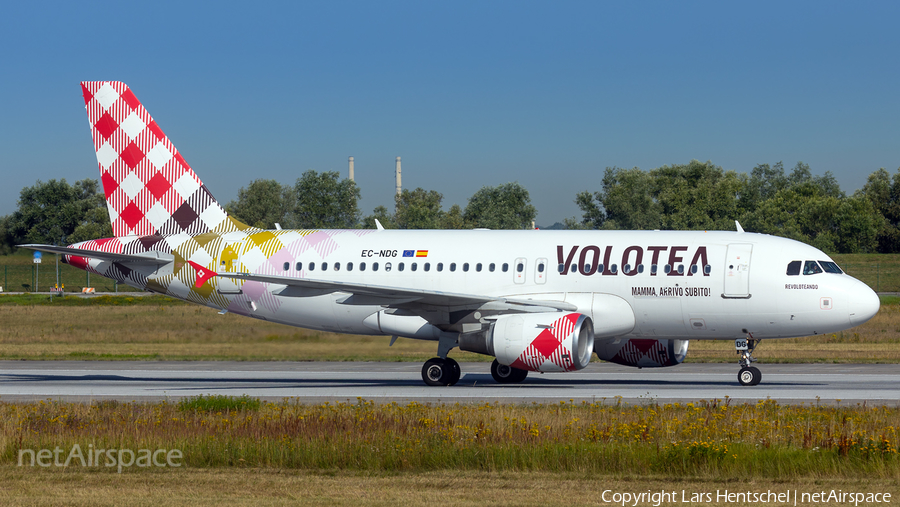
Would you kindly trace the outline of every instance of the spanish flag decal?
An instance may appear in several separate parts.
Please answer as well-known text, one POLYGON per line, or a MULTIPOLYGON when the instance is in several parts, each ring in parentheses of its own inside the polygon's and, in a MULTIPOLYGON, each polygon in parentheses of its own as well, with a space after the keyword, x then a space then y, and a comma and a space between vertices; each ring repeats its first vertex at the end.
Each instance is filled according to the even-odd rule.
POLYGON ((417 250, 416 253, 416 257, 427 257, 428 253, 428 250, 417 250))

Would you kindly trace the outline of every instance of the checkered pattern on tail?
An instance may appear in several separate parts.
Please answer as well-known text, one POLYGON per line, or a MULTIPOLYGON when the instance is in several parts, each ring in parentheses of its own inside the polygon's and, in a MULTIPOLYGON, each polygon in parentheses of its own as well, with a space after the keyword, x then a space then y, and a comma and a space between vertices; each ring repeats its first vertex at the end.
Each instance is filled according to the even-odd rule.
POLYGON ((193 235, 209 232, 221 233, 245 229, 246 226, 229 217, 128 87, 124 83, 101 81, 81 83, 113 231, 117 237, 132 235, 155 236, 185 233, 193 235))

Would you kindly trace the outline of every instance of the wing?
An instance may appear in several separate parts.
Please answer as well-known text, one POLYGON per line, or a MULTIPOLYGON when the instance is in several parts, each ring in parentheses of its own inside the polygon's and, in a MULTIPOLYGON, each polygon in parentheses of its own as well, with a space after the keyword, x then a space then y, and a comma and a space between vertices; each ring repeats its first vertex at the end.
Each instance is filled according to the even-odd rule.
POLYGON ((148 252, 140 254, 121 254, 82 249, 49 245, 35 244, 26 244, 24 245, 17 245, 18 247, 47 252, 89 258, 99 259, 119 263, 126 263, 150 265, 163 265, 174 261, 174 255, 161 252, 148 252))
MULTIPOLYGON (((351 294, 340 304, 371 305, 379 305, 397 307, 435 306, 448 308, 452 310, 470 308, 483 308, 497 312, 510 311, 574 311, 578 308, 573 304, 560 301, 511 298, 456 293, 428 290, 322 280, 302 279, 269 275, 261 275, 242 273, 216 273, 215 276, 287 286, 276 295, 302 297, 339 292, 351 294)), ((206 281, 198 277, 197 283, 201 285, 206 281)))

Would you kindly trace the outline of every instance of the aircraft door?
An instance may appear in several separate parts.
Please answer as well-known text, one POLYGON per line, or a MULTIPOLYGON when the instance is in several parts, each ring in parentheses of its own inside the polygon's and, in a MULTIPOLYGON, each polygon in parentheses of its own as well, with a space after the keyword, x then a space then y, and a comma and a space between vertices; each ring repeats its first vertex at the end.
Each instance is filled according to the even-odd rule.
POLYGON ((749 273, 752 249, 752 244, 729 244, 727 248, 725 271, 724 289, 723 296, 727 298, 749 298, 749 273))
POLYGON ((526 258, 517 258, 513 266, 514 280, 515 284, 524 284, 526 279, 526 258))
POLYGON ((543 284, 546 282, 547 276, 548 263, 546 258, 540 258, 536 260, 535 271, 535 284, 543 284))
MULTIPOLYGON (((243 246, 242 242, 230 242, 225 244, 221 252, 218 267, 219 272, 237 273, 242 271, 240 261, 241 251, 243 246)), ((218 285, 218 292, 222 294, 238 294, 242 293, 241 288, 243 281, 222 277, 217 277, 218 285)))

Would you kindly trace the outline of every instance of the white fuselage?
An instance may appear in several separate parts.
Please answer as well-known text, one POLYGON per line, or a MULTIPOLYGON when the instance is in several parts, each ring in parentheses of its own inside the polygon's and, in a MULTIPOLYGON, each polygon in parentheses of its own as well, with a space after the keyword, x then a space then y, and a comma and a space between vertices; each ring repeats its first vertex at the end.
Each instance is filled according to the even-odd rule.
MULTIPOLYGON (((382 231, 330 231, 313 245, 269 257, 252 245, 243 245, 237 234, 232 249, 236 259, 220 253, 219 272, 237 271, 318 280, 446 292, 569 302, 593 319, 598 337, 611 336, 698 339, 738 338, 751 334, 756 338, 783 338, 836 332, 862 323, 878 311, 878 297, 867 285, 845 274, 827 273, 788 275, 785 270, 791 261, 832 261, 818 249, 792 240, 753 233, 657 231, 382 231), (617 332, 604 333, 606 327, 617 332)), ((313 295, 285 290, 285 286, 221 279, 220 290, 241 289, 268 302, 251 307, 236 303, 229 306, 229 311, 306 328, 355 334, 384 334, 364 321, 384 306, 341 303, 349 294, 337 293, 313 295)), ((290 245, 291 235, 300 233, 282 233, 281 244, 290 245)), ((230 244, 226 234, 223 245, 230 244)))

